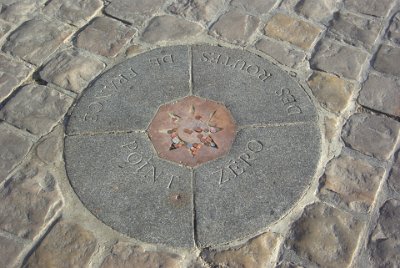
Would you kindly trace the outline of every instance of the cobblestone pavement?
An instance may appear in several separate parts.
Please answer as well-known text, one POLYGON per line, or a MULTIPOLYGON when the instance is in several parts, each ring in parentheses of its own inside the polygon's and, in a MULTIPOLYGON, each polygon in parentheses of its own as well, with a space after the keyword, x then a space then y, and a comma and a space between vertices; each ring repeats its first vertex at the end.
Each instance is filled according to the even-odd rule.
POLYGON ((400 110, 400 1, 394 0, 120 0, 1 0, 0 9, 0 267, 275 267, 399 267, 400 261, 400 156, 399 150, 400 110), (316 177, 305 195, 291 212, 275 224, 268 226, 258 235, 217 248, 180 249, 144 243, 123 235, 104 225, 85 209, 69 185, 63 160, 64 116, 89 83, 106 70, 130 57, 159 46, 204 43, 245 49, 272 61, 305 85, 317 106, 323 137, 323 151, 316 177))

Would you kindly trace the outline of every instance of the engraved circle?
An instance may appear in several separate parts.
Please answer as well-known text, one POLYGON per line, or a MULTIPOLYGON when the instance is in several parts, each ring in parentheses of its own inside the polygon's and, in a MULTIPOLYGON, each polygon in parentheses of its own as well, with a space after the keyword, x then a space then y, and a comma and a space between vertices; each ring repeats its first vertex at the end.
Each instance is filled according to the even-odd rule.
POLYGON ((145 242, 184 248, 215 246, 254 235, 280 219, 296 204, 307 190, 315 172, 320 157, 321 141, 317 112, 312 101, 303 88, 284 71, 267 60, 247 51, 207 45, 161 47, 136 56, 115 66, 103 74, 85 90, 69 113, 67 122, 64 153, 67 176, 77 196, 93 215, 112 228, 122 233, 145 242), (178 158, 170 158, 175 151, 180 153, 178 158))

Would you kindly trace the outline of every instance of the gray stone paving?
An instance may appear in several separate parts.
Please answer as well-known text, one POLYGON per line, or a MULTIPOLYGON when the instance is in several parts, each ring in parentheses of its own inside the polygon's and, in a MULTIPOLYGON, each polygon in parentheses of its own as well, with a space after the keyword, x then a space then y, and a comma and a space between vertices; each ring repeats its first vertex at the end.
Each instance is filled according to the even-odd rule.
MULTIPOLYGON (((2 0, 0 6, 0 267, 294 267, 396 267, 399 263, 400 182, 399 175, 399 59, 400 55, 399 22, 400 2, 396 0, 192 0, 109 0, 2 0), (268 196, 254 193, 243 185, 236 200, 234 188, 230 188, 232 201, 227 203, 217 199, 211 202, 195 195, 193 200, 205 208, 197 215, 182 218, 187 227, 202 216, 214 232, 205 232, 199 222, 199 232, 192 239, 183 238, 179 242, 183 247, 175 246, 172 237, 169 247, 160 238, 146 241, 152 231, 140 221, 152 214, 142 203, 143 217, 137 216, 137 223, 128 226, 144 236, 127 236, 100 221, 94 215, 105 212, 80 201, 79 189, 89 192, 100 201, 105 185, 96 181, 96 177, 106 177, 107 173, 97 171, 112 160, 98 149, 113 150, 111 143, 101 142, 94 153, 80 149, 90 147, 91 142, 82 142, 95 132, 112 130, 145 129, 160 104, 153 101, 160 87, 170 88, 171 95, 164 102, 186 96, 189 86, 174 83, 190 76, 187 68, 171 73, 169 79, 160 80, 155 68, 147 70, 147 75, 153 79, 152 85, 144 80, 137 81, 136 86, 151 89, 151 95, 124 96, 112 102, 115 111, 107 111, 108 118, 100 123, 84 124, 69 114, 72 109, 86 113, 85 108, 96 98, 87 87, 103 84, 105 93, 114 94, 112 87, 123 83, 124 79, 110 80, 119 63, 139 60, 147 53, 159 53, 171 46, 193 47, 193 57, 204 44, 249 51, 256 62, 267 60, 274 64, 271 68, 277 75, 281 72, 301 85, 310 99, 302 101, 308 111, 305 117, 294 119, 294 133, 305 135, 294 148, 300 153, 305 151, 320 159, 302 197, 296 197, 282 190, 270 193, 290 199, 274 207, 290 210, 276 221, 258 204, 259 219, 241 221, 223 228, 215 221, 210 221, 214 214, 210 205, 221 204, 217 209, 239 214, 243 212, 234 202, 250 193, 252 200, 270 200, 268 196), (65 142, 83 139, 74 145, 74 160, 83 175, 90 167, 93 175, 88 181, 80 180, 86 187, 71 186, 66 169, 64 150, 65 132, 69 135, 65 142), (321 149, 316 151, 307 132, 310 124, 321 130, 321 149), (139 114, 128 125, 119 119, 133 111, 132 102, 152 112, 139 114), (91 159, 92 166, 84 165, 84 159, 91 159)), ((230 102, 234 116, 239 121, 254 122, 267 119, 278 123, 279 99, 261 107, 258 97, 251 108, 252 116, 246 116, 233 111, 241 105, 235 101, 237 82, 261 83, 257 77, 249 78, 238 74, 228 79, 234 94, 218 96, 224 101, 230 102)), ((312 168, 307 160, 288 153, 283 145, 268 157, 275 163, 264 175, 285 174, 295 169, 310 173, 312 168)), ((225 84, 217 67, 203 61, 194 74, 192 83, 200 89, 196 92, 218 98, 216 91, 207 93, 206 87, 219 88, 225 84), (212 85, 205 85, 204 75, 215 78, 212 85)), ((174 232, 182 237, 191 228, 165 223, 172 218, 161 202, 154 209, 160 209, 160 218, 152 218, 167 234, 174 232)), ((112 204, 130 207, 129 201, 116 199, 102 207, 114 213, 112 204)), ((279 133, 280 126, 262 129, 273 137, 284 137, 290 133, 279 133)), ((93 135, 92 140, 143 134, 135 132, 128 134, 93 135)), ((97 119, 90 111, 97 111, 100 106, 93 105, 86 118, 97 119)), ((194 188, 204 182, 196 172, 194 188)), ((168 193, 157 188, 160 194, 154 205, 168 193)), ((219 189, 210 188, 208 192, 217 198, 219 189)), ((262 183, 258 191, 272 189, 262 183)), ((238 57, 248 52, 237 52, 230 56, 238 57)), ((120 219, 109 215, 109 223, 120 219)), ((129 193, 130 187, 118 189, 129 193)), ((270 84, 271 90, 281 84, 270 84)))

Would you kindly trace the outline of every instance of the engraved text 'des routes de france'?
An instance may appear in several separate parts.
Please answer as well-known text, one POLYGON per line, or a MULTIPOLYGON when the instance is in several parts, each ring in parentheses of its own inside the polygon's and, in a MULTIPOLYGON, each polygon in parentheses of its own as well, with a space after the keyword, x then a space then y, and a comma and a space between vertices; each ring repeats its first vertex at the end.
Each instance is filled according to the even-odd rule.
POLYGON ((268 61, 247 51, 204 45, 162 47, 139 55, 115 66, 101 76, 85 91, 71 110, 66 128, 65 157, 67 175, 74 190, 82 202, 97 218, 117 231, 146 242, 163 244, 176 247, 212 246, 253 235, 285 215, 303 195, 314 175, 320 156, 320 135, 315 108, 306 92, 287 73, 268 61))

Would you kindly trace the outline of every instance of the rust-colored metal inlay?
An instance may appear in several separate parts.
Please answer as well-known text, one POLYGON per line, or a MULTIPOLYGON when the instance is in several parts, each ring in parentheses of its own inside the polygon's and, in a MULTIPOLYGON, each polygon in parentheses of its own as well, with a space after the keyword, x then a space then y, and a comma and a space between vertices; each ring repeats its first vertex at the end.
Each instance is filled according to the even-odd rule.
POLYGON ((159 156, 168 160, 192 167, 217 158, 227 153, 230 149, 236 134, 236 127, 232 116, 229 111, 223 104, 193 96, 191 96, 170 104, 166 104, 160 107, 150 125, 148 131, 149 136, 159 156))

